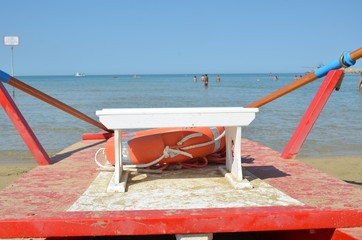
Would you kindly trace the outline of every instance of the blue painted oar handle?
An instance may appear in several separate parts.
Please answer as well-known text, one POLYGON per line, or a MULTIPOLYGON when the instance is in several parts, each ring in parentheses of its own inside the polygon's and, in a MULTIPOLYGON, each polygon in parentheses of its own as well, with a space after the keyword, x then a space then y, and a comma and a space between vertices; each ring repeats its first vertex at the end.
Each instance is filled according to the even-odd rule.
POLYGON ((353 60, 352 60, 350 56, 351 51, 346 51, 348 52, 343 53, 341 57, 340 58, 333 61, 328 64, 321 67, 314 72, 315 76, 318 78, 325 76, 329 71, 337 69, 344 67, 348 67, 353 65, 357 62, 353 60))
POLYGON ((11 77, 10 75, 0 70, 0 81, 7 83, 10 81, 11 77))

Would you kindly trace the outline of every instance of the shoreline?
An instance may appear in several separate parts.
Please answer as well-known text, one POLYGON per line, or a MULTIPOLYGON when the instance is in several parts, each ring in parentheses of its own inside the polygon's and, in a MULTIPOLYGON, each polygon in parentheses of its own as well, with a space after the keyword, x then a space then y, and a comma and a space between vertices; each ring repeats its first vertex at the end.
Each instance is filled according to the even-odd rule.
POLYGON ((322 171, 328 174, 340 179, 357 187, 362 189, 362 156, 326 156, 324 157, 296 158, 296 160, 303 162, 312 167, 322 171))
MULTIPOLYGON (((315 168, 335 177, 340 179, 357 187, 362 189, 362 156, 328 156, 326 157, 297 158, 296 161, 300 161, 305 163, 315 168)), ((10 185, 21 176, 37 166, 38 166, 36 162, 22 163, 0 163, 0 190, 1 190, 10 185)))
POLYGON ((0 163, 0 190, 1 190, 6 187, 11 185, 14 181, 21 177, 21 176, 37 166, 37 164, 34 160, 34 162, 26 163, 0 163))

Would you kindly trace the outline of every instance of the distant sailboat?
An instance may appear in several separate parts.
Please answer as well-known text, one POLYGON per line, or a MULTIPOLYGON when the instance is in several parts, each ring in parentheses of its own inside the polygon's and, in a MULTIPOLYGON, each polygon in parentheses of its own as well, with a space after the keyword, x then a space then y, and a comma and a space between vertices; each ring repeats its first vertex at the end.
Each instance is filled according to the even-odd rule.
POLYGON ((84 73, 80 73, 78 72, 74 74, 74 76, 81 77, 85 76, 85 74, 84 73))

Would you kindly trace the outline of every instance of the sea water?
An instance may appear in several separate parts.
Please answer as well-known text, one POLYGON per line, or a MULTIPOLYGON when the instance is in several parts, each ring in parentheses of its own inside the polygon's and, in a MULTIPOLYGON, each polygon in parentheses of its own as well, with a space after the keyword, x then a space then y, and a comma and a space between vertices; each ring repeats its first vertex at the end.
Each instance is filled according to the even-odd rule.
MULTIPOLYGON (((209 74, 209 85, 206 89, 200 80, 201 74, 154 75, 141 75, 137 78, 131 75, 107 75, 78 77, 72 76, 19 76, 18 79, 35 88, 69 105, 83 113, 97 120, 96 111, 105 108, 148 108, 171 107, 239 107, 246 106, 274 91, 294 81, 294 76, 301 73, 277 74, 279 79, 275 81, 272 76, 265 74, 220 74, 221 82, 215 81, 216 74, 209 74), (193 81, 193 75, 198 76, 198 82, 193 81)), ((300 151, 298 157, 311 157, 345 155, 362 155, 362 123, 362 94, 357 88, 359 79, 359 75, 345 75, 340 91, 333 92, 329 100, 300 151)), ((251 125, 243 128, 243 137, 259 142, 278 151, 282 152, 322 82, 321 78, 262 107, 251 125)), ((49 155, 53 155, 68 146, 80 140, 83 133, 99 132, 99 129, 12 87, 7 85, 6 88, 49 155)), ((0 162, 11 162, 34 161, 26 146, 4 111, 0 108, 0 162)))

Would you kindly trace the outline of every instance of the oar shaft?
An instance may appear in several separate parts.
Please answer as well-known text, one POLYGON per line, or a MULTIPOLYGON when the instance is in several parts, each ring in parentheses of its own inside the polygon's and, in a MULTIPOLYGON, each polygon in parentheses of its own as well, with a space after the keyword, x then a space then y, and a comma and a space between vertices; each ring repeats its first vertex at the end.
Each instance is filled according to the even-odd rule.
POLYGON ((282 88, 251 104, 245 107, 250 108, 257 108, 262 106, 284 95, 301 87, 317 79, 317 78, 314 73, 311 73, 290 84, 282 88))
POLYGON ((75 109, 48 95, 24 83, 13 77, 9 77, 5 72, 0 71, 0 79, 12 86, 29 94, 53 106, 74 116, 99 128, 106 131, 111 131, 108 129, 102 124, 98 122, 84 114, 75 109), (4 80, 4 75, 5 77, 5 81, 4 80))
POLYGON ((309 74, 290 84, 266 96, 247 106, 247 108, 257 108, 262 106, 276 99, 309 83, 325 75, 331 70, 337 69, 341 68, 341 61, 348 66, 353 65, 355 61, 362 57, 362 47, 352 52, 346 52, 342 59, 337 59, 326 65, 322 67, 315 72, 309 74))
POLYGON ((361 58, 362 58, 362 48, 360 48, 350 53, 350 55, 351 59, 355 61, 361 58))

